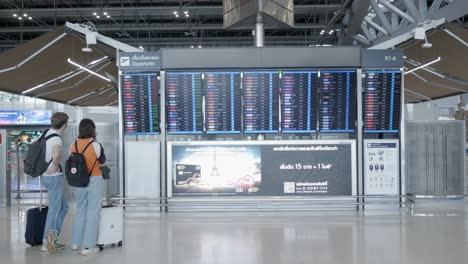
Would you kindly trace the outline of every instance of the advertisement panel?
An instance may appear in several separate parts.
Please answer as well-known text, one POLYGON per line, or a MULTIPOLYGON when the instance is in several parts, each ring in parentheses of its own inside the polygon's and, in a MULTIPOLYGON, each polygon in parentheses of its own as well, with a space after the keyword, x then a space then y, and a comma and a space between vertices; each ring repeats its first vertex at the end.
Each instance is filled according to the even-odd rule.
POLYGON ((232 141, 228 143, 200 142, 175 142, 169 143, 168 152, 169 193, 174 196, 193 195, 243 195, 266 196, 327 195, 338 195, 349 196, 355 194, 355 142, 351 140, 346 141, 294 142, 277 142, 273 141, 253 142, 238 142, 232 141))
POLYGON ((52 114, 52 110, 0 110, 0 126, 21 125, 50 125, 52 121, 50 121, 52 114))

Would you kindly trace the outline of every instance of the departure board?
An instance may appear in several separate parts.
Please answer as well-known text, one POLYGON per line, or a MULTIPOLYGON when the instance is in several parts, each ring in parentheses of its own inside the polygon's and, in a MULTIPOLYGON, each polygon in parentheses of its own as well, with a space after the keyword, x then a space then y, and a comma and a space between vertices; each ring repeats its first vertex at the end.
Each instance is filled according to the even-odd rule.
POLYGON ((168 134, 199 134, 203 133, 202 99, 202 74, 199 72, 168 72, 166 75, 166 92, 167 124, 167 130, 168 134))
POLYGON ((351 133, 355 131, 356 109, 356 88, 357 84, 356 71, 344 70, 337 70, 333 71, 320 71, 320 101, 319 120, 320 132, 325 133, 351 133))
POLYGON ((364 87, 364 133, 399 133, 401 100, 401 71, 395 71, 377 70, 375 71, 364 71, 365 75, 363 87, 364 87))
POLYGON ((241 91, 241 76, 240 72, 204 72, 204 81, 203 81, 205 93, 205 130, 207 134, 226 133, 241 133, 241 116, 242 112, 241 91))
POLYGON ((277 133, 279 130, 279 72, 269 72, 264 71, 260 72, 243 72, 243 92, 244 100, 243 115, 244 133, 277 133))
POLYGON ((281 120, 283 133, 311 133, 316 131, 317 123, 317 106, 318 100, 317 96, 318 86, 318 80, 317 71, 284 71, 282 73, 281 88, 282 108, 281 107, 282 116, 281 120))
POLYGON ((160 131, 158 87, 157 73, 124 73, 121 75, 122 85, 123 106, 124 130, 126 135, 153 134, 158 134, 160 131))

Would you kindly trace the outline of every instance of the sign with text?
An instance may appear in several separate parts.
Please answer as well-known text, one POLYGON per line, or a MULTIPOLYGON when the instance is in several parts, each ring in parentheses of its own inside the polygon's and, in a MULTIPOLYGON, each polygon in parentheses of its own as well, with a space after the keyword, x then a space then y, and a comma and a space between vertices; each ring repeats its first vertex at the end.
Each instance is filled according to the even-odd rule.
POLYGON ((128 71, 149 70, 160 70, 161 66, 161 56, 160 52, 119 52, 118 64, 120 71, 128 71))
POLYGON ((379 50, 363 49, 361 52, 361 64, 363 68, 399 68, 403 67, 403 51, 399 49, 391 49, 379 50))
POLYGON ((174 196, 187 195, 244 195, 267 196, 328 195, 349 196, 355 194, 355 161, 353 161, 353 154, 355 150, 355 141, 348 140, 346 141, 325 141, 311 143, 298 141, 290 142, 283 142, 266 141, 259 143, 236 142, 222 145, 211 142, 200 142, 194 143, 184 142, 170 143, 169 148, 169 165, 172 184, 169 188, 174 196))
POLYGON ((364 167, 365 195, 399 195, 399 140, 364 140, 364 167))

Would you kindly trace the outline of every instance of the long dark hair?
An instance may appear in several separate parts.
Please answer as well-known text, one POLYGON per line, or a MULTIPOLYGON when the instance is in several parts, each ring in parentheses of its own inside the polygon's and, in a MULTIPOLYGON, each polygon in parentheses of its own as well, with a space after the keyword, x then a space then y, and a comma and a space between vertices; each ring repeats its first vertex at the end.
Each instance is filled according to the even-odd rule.
POLYGON ((82 139, 87 138, 91 138, 96 136, 96 127, 94 121, 90 119, 86 118, 80 121, 79 128, 79 134, 78 138, 82 139))

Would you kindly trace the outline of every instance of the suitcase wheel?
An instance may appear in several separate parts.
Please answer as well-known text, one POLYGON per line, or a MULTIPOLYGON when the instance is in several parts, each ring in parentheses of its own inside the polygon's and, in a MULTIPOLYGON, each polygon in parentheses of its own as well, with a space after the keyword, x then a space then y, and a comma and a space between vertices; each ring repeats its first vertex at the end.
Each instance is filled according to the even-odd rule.
POLYGON ((122 247, 123 244, 122 241, 119 241, 118 243, 118 247, 122 247))
POLYGON ((104 245, 98 245, 100 251, 103 251, 104 249, 104 245))

